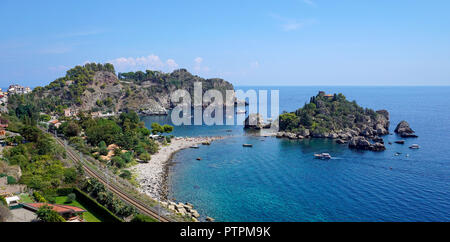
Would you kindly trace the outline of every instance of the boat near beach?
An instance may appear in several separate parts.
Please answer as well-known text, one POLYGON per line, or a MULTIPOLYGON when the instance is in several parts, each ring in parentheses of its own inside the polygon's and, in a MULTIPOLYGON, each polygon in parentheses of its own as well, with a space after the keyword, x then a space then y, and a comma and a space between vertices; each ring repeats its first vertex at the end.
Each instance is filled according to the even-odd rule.
POLYGON ((330 154, 328 153, 323 153, 319 154, 314 154, 314 158, 319 159, 330 159, 332 158, 330 154))
POLYGON ((199 149, 199 146, 197 145, 193 145, 191 146, 190 147, 190 148, 195 149, 199 149))

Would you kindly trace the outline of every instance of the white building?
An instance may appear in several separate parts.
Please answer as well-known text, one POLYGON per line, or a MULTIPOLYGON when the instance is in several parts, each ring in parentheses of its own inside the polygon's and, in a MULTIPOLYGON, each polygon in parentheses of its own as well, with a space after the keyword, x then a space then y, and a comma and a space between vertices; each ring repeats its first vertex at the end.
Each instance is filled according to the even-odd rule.
POLYGON ((31 88, 22 86, 21 85, 13 84, 15 85, 10 85, 8 89, 8 93, 11 94, 26 94, 31 92, 31 88))

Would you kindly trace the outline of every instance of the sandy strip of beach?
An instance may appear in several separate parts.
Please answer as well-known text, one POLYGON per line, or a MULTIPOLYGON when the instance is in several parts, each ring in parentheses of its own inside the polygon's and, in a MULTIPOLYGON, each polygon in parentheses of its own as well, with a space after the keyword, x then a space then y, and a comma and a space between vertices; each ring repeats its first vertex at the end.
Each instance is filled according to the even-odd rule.
POLYGON ((160 150, 155 154, 152 155, 151 160, 147 163, 141 163, 129 169, 137 175, 137 180, 140 185, 139 190, 154 199, 162 201, 166 200, 167 190, 166 178, 167 174, 167 166, 173 154, 183 149, 190 148, 191 146, 200 145, 204 142, 211 142, 215 140, 221 139, 224 137, 176 137, 178 138, 173 138, 170 144, 166 146, 160 146, 160 150))

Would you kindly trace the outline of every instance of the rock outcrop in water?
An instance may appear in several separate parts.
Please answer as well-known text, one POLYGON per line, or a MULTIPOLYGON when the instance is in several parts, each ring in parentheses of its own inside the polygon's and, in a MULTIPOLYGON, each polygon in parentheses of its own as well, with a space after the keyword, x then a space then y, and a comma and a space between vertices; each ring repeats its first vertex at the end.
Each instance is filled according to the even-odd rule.
POLYGON ((399 123, 394 131, 394 132, 398 134, 402 137, 404 138, 413 137, 418 137, 415 133, 415 131, 411 129, 408 122, 403 120, 399 123))
POLYGON ((269 123, 264 123, 264 120, 261 114, 249 114, 249 116, 245 119, 244 124, 244 128, 249 129, 255 129, 257 130, 271 127, 271 124, 269 123))
POLYGON ((329 95, 319 91, 319 94, 311 98, 308 104, 294 112, 280 115, 279 122, 280 131, 276 137, 286 137, 291 139, 295 137, 300 138, 329 138, 338 140, 338 143, 343 144, 348 142, 350 148, 377 151, 385 150, 384 142, 381 136, 389 134, 389 112, 386 110, 381 110, 375 111, 371 109, 361 107, 354 102, 347 101, 344 95, 340 94, 329 95))

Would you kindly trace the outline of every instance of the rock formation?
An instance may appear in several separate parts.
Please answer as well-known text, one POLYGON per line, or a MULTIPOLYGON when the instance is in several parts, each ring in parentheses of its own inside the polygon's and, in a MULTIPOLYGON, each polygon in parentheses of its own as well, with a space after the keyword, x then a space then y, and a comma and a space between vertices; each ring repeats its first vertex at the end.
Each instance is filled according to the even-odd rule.
POLYGON ((415 133, 415 131, 411 129, 408 122, 403 120, 397 125, 394 131, 394 132, 398 134, 402 137, 404 138, 413 137, 418 137, 415 133))

